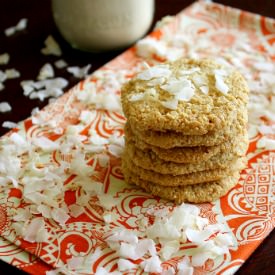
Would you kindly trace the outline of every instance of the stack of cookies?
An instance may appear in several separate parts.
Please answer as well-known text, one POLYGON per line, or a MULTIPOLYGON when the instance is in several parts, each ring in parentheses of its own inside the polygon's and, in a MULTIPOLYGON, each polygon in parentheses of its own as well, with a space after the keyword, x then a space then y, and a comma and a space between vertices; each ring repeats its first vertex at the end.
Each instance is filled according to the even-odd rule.
POLYGON ((248 146, 248 142, 246 126, 247 122, 247 112, 248 90, 245 80, 237 71, 222 66, 208 59, 199 60, 187 59, 182 59, 174 62, 161 64, 150 67, 143 71, 123 86, 122 91, 122 107, 127 120, 125 128, 125 149, 122 161, 122 168, 126 182, 137 185, 151 193, 178 203, 185 202, 203 203, 215 200, 226 194, 238 181, 240 171, 247 165, 245 156, 248 146))

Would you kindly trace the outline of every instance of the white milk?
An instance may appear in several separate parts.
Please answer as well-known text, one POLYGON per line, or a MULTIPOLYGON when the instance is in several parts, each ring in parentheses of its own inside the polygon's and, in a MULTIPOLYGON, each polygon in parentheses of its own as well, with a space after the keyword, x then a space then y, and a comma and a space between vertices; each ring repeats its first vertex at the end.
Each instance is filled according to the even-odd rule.
POLYGON ((147 32, 151 25, 154 13, 154 0, 52 0, 52 6, 53 16, 56 24, 63 37, 70 43, 72 47, 87 51, 103 51, 121 48, 128 46, 143 36, 147 32))

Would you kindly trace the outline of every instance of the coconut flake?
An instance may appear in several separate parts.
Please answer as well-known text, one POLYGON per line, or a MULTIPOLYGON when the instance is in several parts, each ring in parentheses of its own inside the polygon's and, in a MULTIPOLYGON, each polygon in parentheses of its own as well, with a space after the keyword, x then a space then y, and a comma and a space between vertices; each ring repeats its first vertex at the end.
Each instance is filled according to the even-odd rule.
POLYGON ((18 25, 10 27, 6 29, 5 28, 5 32, 4 30, 6 36, 11 36, 11 35, 15 34, 15 32, 23 30, 27 27, 27 22, 28 20, 26 18, 22 18, 17 24, 18 25))
POLYGON ((138 93, 140 94, 133 94, 128 96, 128 99, 131 103, 132 102, 143 100, 144 96, 144 94, 142 93, 138 93))
POLYGON ((198 75, 194 75, 196 76, 192 76, 192 80, 195 84, 195 85, 199 86, 203 86, 207 84, 207 79, 205 77, 198 75))
POLYGON ((52 218, 62 226, 65 226, 66 223, 70 217, 64 210, 65 209, 58 208, 60 209, 53 209, 51 212, 52 218))
POLYGON ((177 264, 177 268, 178 270, 177 275, 193 275, 194 271, 194 269, 191 265, 190 259, 186 256, 177 264))
POLYGON ((11 105, 7 102, 0 102, 0 113, 3 113, 11 111, 12 109, 11 105))
POLYGON ((8 64, 10 59, 10 55, 7 53, 2 53, 4 54, 0 54, 0 65, 4 65, 8 64))
POLYGON ((18 127, 17 123, 9 121, 5 121, 2 123, 2 127, 10 129, 17 128, 18 127))
POLYGON ((195 92, 195 90, 193 86, 192 85, 191 81, 185 78, 182 78, 178 80, 176 79, 171 81, 167 84, 161 86, 161 88, 173 95, 174 95, 177 100, 185 101, 189 101, 193 96, 195 92))
POLYGON ((275 140, 273 139, 268 138, 264 136, 263 138, 262 136, 262 138, 258 140, 257 145, 256 143, 257 148, 263 148, 267 150, 275 150, 275 140))
POLYGON ((145 260, 140 264, 143 268, 145 272, 149 272, 158 273, 162 272, 161 262, 158 256, 154 256, 145 260))
POLYGON ((30 243, 39 242, 43 242, 47 240, 48 236, 48 234, 45 228, 45 223, 43 218, 38 217, 33 219, 32 219, 29 225, 24 229, 23 230, 23 236, 24 240, 30 242, 30 243))
POLYGON ((258 125, 258 129, 260 133, 264 135, 269 134, 275 134, 275 126, 260 125, 259 127, 258 125))
POLYGON ((112 195, 106 194, 99 194, 98 197, 100 204, 102 207, 108 210, 110 210, 115 206, 116 206, 118 202, 117 201, 112 195))
POLYGON ((121 271, 129 271, 131 269, 136 268, 136 264, 132 263, 131 261, 124 259, 119 259, 117 263, 118 265, 118 270, 121 271))
POLYGON ((199 87, 202 93, 204 94, 208 94, 209 90, 209 86, 201 86, 199 87))
POLYGON ((51 207, 50 207, 46 205, 40 204, 42 205, 38 205, 37 210, 40 214, 41 213, 44 218, 48 218, 48 219, 52 217, 51 212, 51 207))
POLYGON ((153 57, 151 56, 156 55, 160 57, 164 57, 166 55, 167 49, 167 48, 164 42, 163 41, 159 41, 149 37, 150 38, 145 38, 137 42, 136 47, 136 54, 141 57, 148 58, 153 57))
POLYGON ((176 240, 171 240, 173 241, 169 241, 162 244, 162 249, 161 247, 160 253, 163 259, 165 260, 169 260, 173 255, 179 251, 180 245, 178 241, 176 240))
POLYGON ((68 66, 67 62, 65 60, 61 59, 60 59, 56 61, 55 60, 54 64, 56 68, 61 69, 62 69, 68 66))
POLYGON ((42 137, 33 138, 32 141, 33 145, 34 145, 41 149, 45 152, 51 152, 58 149, 59 146, 58 143, 51 140, 47 138, 42 136, 42 137))
POLYGON ((61 49, 59 45, 53 37, 54 36, 49 35, 44 42, 45 46, 41 51, 42 54, 46 55, 50 55, 61 56, 62 54, 62 53, 61 49))
POLYGON ((181 71, 178 73, 182 76, 190 75, 196 72, 199 72, 201 69, 198 67, 193 67, 193 68, 181 70, 181 71))
POLYGON ((229 89, 229 88, 225 82, 224 83, 223 75, 219 74, 216 73, 215 76, 215 86, 217 89, 218 90, 225 95, 228 93, 229 89))
POLYGON ((3 83, 1 81, 0 83, 0 91, 2 91, 5 87, 3 83))
POLYGON ((122 228, 118 228, 115 230, 113 230, 113 234, 106 239, 107 242, 119 242, 121 241, 126 242, 130 244, 137 244, 138 242, 138 238, 135 232, 133 231, 122 228))
POLYGON ((109 153, 116 157, 121 157, 124 151, 124 147, 116 145, 117 144, 110 144, 109 146, 108 144, 108 149, 109 153))
POLYGON ((90 71, 91 65, 92 64, 88 64, 88 65, 81 68, 76 66, 70 67, 67 68, 67 71, 72 74, 73 74, 74 77, 79 78, 85 78, 88 74, 89 69, 90 71))
POLYGON ((54 70, 51 64, 49 63, 45 63, 47 64, 44 64, 40 70, 38 75, 37 78, 39 80, 43 80, 45 79, 54 77, 54 70))
POLYGON ((257 62, 253 64, 254 68, 260 71, 271 72, 273 72, 275 69, 275 67, 273 63, 265 62, 257 62))
POLYGON ((155 66, 148 69, 139 73, 136 78, 142 80, 150 80, 154 78, 164 78, 166 79, 170 77, 172 73, 172 72, 168 66, 166 65, 157 65, 159 66, 155 66))
POLYGON ((20 72, 18 70, 14 69, 7 69, 5 70, 6 78, 7 79, 12 79, 20 77, 20 72))
POLYGON ((178 105, 178 99, 171 99, 173 100, 162 101, 161 103, 164 107, 172 110, 176 110, 178 105))

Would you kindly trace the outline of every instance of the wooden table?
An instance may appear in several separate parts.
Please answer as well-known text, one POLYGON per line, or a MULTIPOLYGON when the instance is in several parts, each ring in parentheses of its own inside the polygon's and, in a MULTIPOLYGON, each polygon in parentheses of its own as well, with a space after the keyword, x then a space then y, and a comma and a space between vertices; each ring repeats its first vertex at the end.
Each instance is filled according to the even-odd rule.
MULTIPOLYGON (((40 53, 44 41, 49 34, 53 35, 61 46, 63 51, 62 58, 66 60, 71 66, 84 66, 90 63, 92 64, 92 72, 122 52, 118 51, 99 54, 86 53, 74 50, 65 42, 59 34, 54 24, 51 13, 50 1, 42 0, 30 0, 26 1, 18 0, 1 0, 0 17, 0 53, 7 52, 11 54, 11 59, 7 67, 18 69, 21 73, 21 77, 17 79, 7 81, 5 89, 0 92, 0 102, 7 101, 12 105, 12 111, 4 114, 0 114, 0 135, 3 135, 8 130, 1 127, 3 121, 12 121, 17 122, 29 117, 32 109, 37 106, 41 108, 47 104, 47 100, 41 102, 38 100, 30 100, 24 96, 20 85, 20 81, 28 79, 35 79, 40 68, 47 62, 51 63, 57 58, 49 56, 45 56, 40 53), (23 17, 28 18, 28 28, 23 32, 28 35, 17 34, 8 38, 4 35, 3 30, 16 24, 23 17)), ((238 275, 259 274, 275 274, 275 231, 272 232, 240 269, 237 273, 238 275)), ((244 0, 240 1, 236 0, 221 0, 216 2, 275 18, 275 1, 269 0, 258 1, 244 0)), ((174 15, 194 1, 189 0, 156 0, 156 5, 155 22, 166 15, 174 15)), ((24 274, 24 273, 5 263, 0 261, 0 274, 24 274)), ((62 76, 69 80, 69 88, 74 85, 80 80, 73 77, 64 69, 58 71, 58 75, 62 76)), ((2 65, 0 69, 6 69, 2 65)))

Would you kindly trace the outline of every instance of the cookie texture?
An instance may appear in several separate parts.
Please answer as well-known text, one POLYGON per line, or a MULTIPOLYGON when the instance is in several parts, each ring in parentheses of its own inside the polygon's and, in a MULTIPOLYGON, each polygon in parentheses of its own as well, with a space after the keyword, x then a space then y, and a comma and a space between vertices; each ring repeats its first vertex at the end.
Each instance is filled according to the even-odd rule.
POLYGON ((196 184, 200 183, 216 181, 229 176, 233 174, 237 170, 245 168, 246 164, 246 157, 238 158, 234 161, 233 161, 231 165, 225 168, 221 168, 206 170, 198 172, 188 173, 190 174, 178 175, 174 176, 170 174, 163 174, 152 171, 153 170, 144 169, 134 164, 126 155, 123 159, 122 164, 123 170, 126 170, 133 174, 134 174, 143 180, 163 186, 179 186, 196 184))
POLYGON ((123 86, 122 91, 122 105, 127 121, 125 127, 125 148, 122 158, 122 170, 126 182, 140 187, 153 195, 179 203, 186 202, 201 203, 214 201, 225 195, 229 190, 237 184, 240 172, 246 165, 246 152, 248 148, 247 124, 248 120, 247 112, 248 90, 245 80, 237 71, 221 66, 210 60, 181 59, 174 62, 160 64, 147 68, 123 86))
POLYGON ((152 194, 168 200, 171 200, 177 203, 189 202, 192 203, 198 203, 211 202, 216 200, 223 196, 233 187, 237 184, 239 178, 239 174, 240 173, 236 172, 232 175, 222 179, 218 181, 201 183, 199 184, 179 186, 175 187, 157 185, 157 184, 142 179, 137 175, 132 173, 128 170, 124 168, 124 176, 127 183, 136 185, 141 187, 148 192, 152 194))
POLYGON ((123 86, 121 95, 123 111, 130 124, 135 126, 138 131, 174 131, 179 132, 185 135, 204 135, 210 132, 212 135, 216 132, 228 127, 233 122, 237 109, 247 103, 248 97, 248 88, 245 80, 239 72, 229 70, 210 60, 181 59, 175 62, 163 64, 154 68, 150 68, 127 83, 123 86), (200 87, 208 87, 203 89, 200 87))
POLYGON ((151 170, 162 174, 181 175, 196 172, 217 168, 222 169, 232 165, 239 157, 243 157, 247 150, 248 145, 247 140, 244 140, 239 142, 237 146, 233 146, 230 148, 228 148, 228 152, 224 153, 220 153, 212 157, 208 160, 197 163, 177 163, 170 161, 165 161, 157 157, 157 156, 154 152, 150 151, 145 152, 135 147, 134 143, 130 142, 126 143, 125 148, 125 154, 130 157, 134 164, 145 169, 151 170))
POLYGON ((185 147, 208 146, 212 146, 219 145, 229 140, 235 138, 239 134, 246 134, 247 122, 248 122, 247 111, 244 107, 240 107, 236 112, 236 118, 231 125, 220 131, 210 132, 204 135, 185 135, 175 131, 168 131, 164 132, 158 131, 140 131, 136 129, 135 125, 129 124, 131 123, 126 123, 126 128, 130 127, 133 134, 141 140, 149 144, 166 149, 177 147, 185 147))
POLYGON ((135 147, 143 151, 153 151, 156 155, 159 158, 166 161, 170 161, 178 163, 197 163, 202 161, 206 161, 219 153, 222 153, 226 151, 237 143, 239 143, 239 139, 242 139, 242 134, 239 134, 235 137, 234 137, 219 145, 209 146, 180 147, 175 147, 167 149, 162 148, 157 146, 151 145, 138 138, 137 136, 133 134, 129 126, 126 124, 125 131, 125 136, 129 141, 134 143, 135 147))

